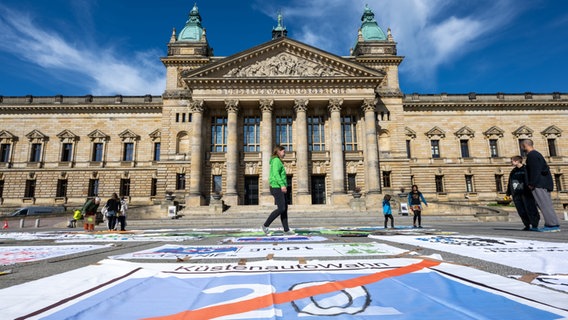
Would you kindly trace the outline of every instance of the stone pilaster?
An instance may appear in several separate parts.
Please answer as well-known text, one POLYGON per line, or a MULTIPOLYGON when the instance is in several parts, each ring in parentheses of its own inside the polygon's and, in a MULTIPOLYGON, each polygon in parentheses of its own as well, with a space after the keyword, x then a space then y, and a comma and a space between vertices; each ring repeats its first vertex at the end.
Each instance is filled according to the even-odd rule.
POLYGON ((366 147, 365 162, 366 181, 367 193, 380 193, 379 165, 378 144, 376 126, 375 106, 376 102, 374 98, 364 99, 361 107, 365 118, 365 143, 366 147))
POLYGON ((238 205, 237 181, 239 172, 238 168, 239 164, 238 135, 237 124, 238 112, 238 108, 239 101, 234 99, 227 99, 225 102, 226 110, 228 114, 227 129, 227 142, 226 165, 226 191, 224 197, 225 202, 230 205, 238 205))
POLYGON ((296 166, 297 178, 297 198, 298 204, 311 204, 311 197, 309 193, 308 182, 308 143, 307 120, 308 99, 295 99, 295 103, 294 107, 296 114, 297 142, 296 143, 296 156, 297 162, 296 166))
POLYGON ((189 102, 189 109, 192 114, 193 130, 191 138, 191 165, 190 180, 189 193, 186 200, 190 206, 199 206, 205 204, 204 198, 201 192, 202 178, 203 150, 202 131, 203 113, 205 109, 203 100, 194 100, 189 102))
POLYGON ((331 156, 332 178, 332 202, 333 200, 333 195, 338 195, 345 194, 344 179, 345 172, 344 163, 344 159, 342 147, 342 142, 341 119, 340 112, 343 99, 335 98, 329 101, 328 109, 330 113, 331 125, 331 156))
POLYGON ((273 205, 274 201, 270 193, 270 188, 268 180, 269 178, 269 167, 273 146, 273 142, 272 113, 274 100, 270 99, 262 99, 259 101, 262 114, 261 131, 261 142, 262 164, 262 178, 260 189, 261 194, 260 195, 259 204, 264 205, 273 205))

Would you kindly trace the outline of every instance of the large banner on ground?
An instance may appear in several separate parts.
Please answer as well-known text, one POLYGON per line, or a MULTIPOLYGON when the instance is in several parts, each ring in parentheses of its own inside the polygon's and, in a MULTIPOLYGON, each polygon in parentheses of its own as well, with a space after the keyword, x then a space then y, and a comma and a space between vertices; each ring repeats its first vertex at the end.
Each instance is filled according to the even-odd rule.
POLYGON ((0 247, 0 265, 9 265, 18 263, 35 261, 68 255, 102 248, 106 245, 61 245, 57 246, 8 246, 0 247))
POLYGON ((251 258, 263 258, 271 256, 275 258, 308 257, 369 256, 381 256, 402 254, 407 251, 389 245, 378 243, 346 243, 342 244, 336 243, 298 244, 284 244, 275 245, 259 244, 232 245, 192 246, 174 245, 170 244, 151 249, 110 257, 116 259, 190 259, 251 258))
POLYGON ((548 274, 568 274, 568 243, 559 243, 489 237, 487 236, 460 236, 456 235, 440 236, 431 235, 415 236, 385 236, 371 235, 368 237, 376 239, 414 245, 458 254, 519 268, 533 272, 548 274))
POLYGON ((473 269, 432 260, 410 259, 383 259, 358 261, 347 260, 298 262, 269 260, 240 265, 236 263, 220 264, 149 264, 139 264, 116 260, 105 260, 87 267, 13 287, 0 290, 0 306, 3 318, 96 320, 101 319, 150 319, 154 320, 187 319, 303 319, 319 318, 334 319, 376 319, 381 316, 402 319, 537 319, 550 320, 568 317, 565 294, 511 279, 493 275, 473 269))

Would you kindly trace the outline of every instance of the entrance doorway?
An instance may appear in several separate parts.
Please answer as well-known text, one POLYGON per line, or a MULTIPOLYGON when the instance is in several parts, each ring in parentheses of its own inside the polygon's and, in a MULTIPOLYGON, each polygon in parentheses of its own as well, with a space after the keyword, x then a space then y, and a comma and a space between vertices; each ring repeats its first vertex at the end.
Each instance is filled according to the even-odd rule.
POLYGON ((312 204, 325 204, 326 202, 325 178, 325 175, 313 175, 311 178, 311 186, 312 204))
POLYGON ((259 177, 257 176, 245 176, 245 194, 244 205, 258 205, 259 203, 259 177))

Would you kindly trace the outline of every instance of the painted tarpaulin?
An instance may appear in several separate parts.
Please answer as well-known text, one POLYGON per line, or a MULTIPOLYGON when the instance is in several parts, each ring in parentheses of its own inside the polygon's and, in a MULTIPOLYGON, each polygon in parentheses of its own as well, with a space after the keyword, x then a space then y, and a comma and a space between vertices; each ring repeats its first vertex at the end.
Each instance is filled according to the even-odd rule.
POLYGON ((0 247, 0 265, 10 265, 18 263, 28 262, 41 260, 89 251, 103 248, 108 246, 102 245, 56 245, 52 246, 6 246, 0 247))
POLYGON ((327 240, 327 238, 320 236, 303 236, 297 235, 295 236, 261 236, 239 237, 235 237, 227 238, 222 241, 225 243, 240 243, 263 242, 267 242, 271 243, 278 242, 312 242, 310 241, 318 242, 327 240))
POLYGON ((160 259, 164 260, 171 259, 175 260, 181 258, 199 259, 254 258, 264 258, 271 254, 273 258, 308 257, 312 257, 380 256, 404 254, 407 251, 395 247, 380 243, 317 243, 315 244, 303 243, 292 244, 284 243, 278 245, 268 244, 217 245, 205 246, 178 245, 168 244, 154 248, 115 256, 112 256, 113 259, 160 259))
POLYGON ((19 241, 30 240, 52 240, 57 243, 82 243, 105 242, 122 242, 159 241, 178 242, 192 240, 199 240, 201 237, 190 234, 186 234, 164 230, 165 231, 158 231, 130 232, 126 233, 116 232, 34 232, 22 232, 0 233, 0 239, 11 239, 19 241))
POLYGON ((413 245, 449 252, 519 268, 533 272, 547 274, 568 274, 568 243, 550 242, 546 242, 531 240, 522 240, 484 236, 440 235, 406 236, 387 236, 369 235, 370 238, 413 245))
POLYGON ((453 265, 433 260, 401 259, 309 261, 304 264, 291 261, 260 261, 243 265, 236 263, 195 264, 151 263, 141 264, 116 260, 104 260, 94 265, 24 284, 0 290, 0 307, 5 318, 32 319, 77 319, 81 320, 116 319, 250 319, 376 319, 381 316, 399 319, 562 319, 568 317, 565 294, 465 267, 453 265))

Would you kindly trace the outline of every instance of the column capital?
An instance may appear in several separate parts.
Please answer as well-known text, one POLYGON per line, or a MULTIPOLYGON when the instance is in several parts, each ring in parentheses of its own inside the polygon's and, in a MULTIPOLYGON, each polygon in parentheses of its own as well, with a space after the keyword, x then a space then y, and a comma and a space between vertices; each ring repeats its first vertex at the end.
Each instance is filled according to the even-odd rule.
POLYGON ((195 113, 202 113, 205 109, 204 104, 204 100, 190 100, 188 103, 188 107, 190 112, 195 113))
POLYGON ((297 112, 306 112, 308 108, 309 99, 305 98, 296 98, 294 102, 294 110, 297 112))
POLYGON ((237 99, 225 99, 225 107, 228 113, 237 113, 239 108, 238 106, 239 104, 239 100, 237 99))
POLYGON ((341 98, 333 98, 329 100, 328 110, 331 112, 339 112, 341 111, 341 107, 343 103, 343 99, 341 98))
POLYGON ((365 99, 364 99, 362 104, 361 107, 362 111, 366 113, 367 112, 375 112, 376 108, 377 99, 373 98, 367 98, 365 99))
POLYGON ((260 105, 261 106, 259 106, 262 112, 272 112, 273 110, 274 99, 260 99, 259 101, 260 105))

